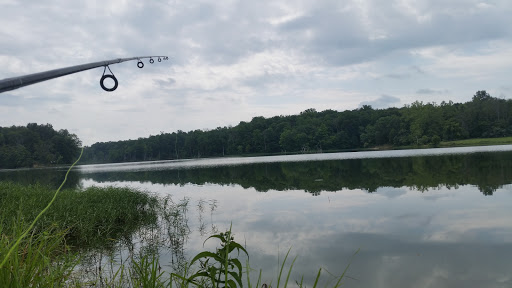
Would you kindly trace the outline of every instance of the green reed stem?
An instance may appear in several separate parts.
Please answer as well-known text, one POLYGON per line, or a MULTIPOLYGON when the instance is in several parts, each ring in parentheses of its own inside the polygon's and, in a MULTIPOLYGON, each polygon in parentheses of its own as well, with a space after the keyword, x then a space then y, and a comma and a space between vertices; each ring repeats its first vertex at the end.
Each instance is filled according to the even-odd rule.
POLYGON ((26 237, 26 236, 34 226, 35 224, 44 213, 48 210, 55 200, 57 198, 58 194, 63 186, 67 180, 68 175, 72 168, 77 164, 81 157, 83 153, 83 147, 82 147, 80 155, 76 161, 70 166, 65 175, 65 177, 63 181, 59 187, 56 191, 52 199, 48 204, 37 216, 31 224, 23 234, 19 237, 15 243, 9 250, 7 254, 0 265, 0 269, 2 269, 12 253, 22 240, 22 239, 26 237))

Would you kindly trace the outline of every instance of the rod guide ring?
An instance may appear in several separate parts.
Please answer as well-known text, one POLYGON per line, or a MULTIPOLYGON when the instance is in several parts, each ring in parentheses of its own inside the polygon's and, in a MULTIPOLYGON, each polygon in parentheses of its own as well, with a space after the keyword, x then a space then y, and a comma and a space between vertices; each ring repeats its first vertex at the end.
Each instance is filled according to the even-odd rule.
POLYGON ((100 85, 102 89, 108 92, 111 92, 117 89, 118 85, 118 81, 114 75, 106 74, 102 76, 100 80, 100 85), (105 79, 106 79, 109 78, 113 80, 114 82, 114 86, 111 88, 107 88, 104 84, 105 79))

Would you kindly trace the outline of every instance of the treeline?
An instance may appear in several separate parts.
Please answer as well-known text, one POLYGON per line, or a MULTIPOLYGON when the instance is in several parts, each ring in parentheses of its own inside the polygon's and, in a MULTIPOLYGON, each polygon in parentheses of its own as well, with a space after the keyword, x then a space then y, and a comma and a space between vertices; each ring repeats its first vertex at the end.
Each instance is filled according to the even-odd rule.
POLYGON ((51 124, 39 125, 36 123, 29 123, 26 127, 22 126, 0 127, 0 169, 41 166, 45 166, 57 164, 65 164, 72 163, 77 157, 81 143, 77 136, 64 129, 58 131, 54 130, 51 124))
POLYGON ((341 112, 330 110, 318 112, 314 109, 305 110, 298 115, 284 116, 276 116, 271 118, 255 117, 249 122, 240 122, 236 127, 221 127, 207 131, 198 130, 187 132, 179 131, 171 133, 165 133, 135 140, 96 143, 86 149, 84 155, 84 163, 99 163, 178 159, 232 155, 336 151, 366 148, 385 145, 398 146, 418 146, 429 145, 436 146, 442 141, 457 140, 471 138, 484 138, 512 136, 512 100, 499 99, 491 96, 485 91, 478 91, 470 102, 464 103, 443 102, 439 104, 432 103, 415 102, 400 108, 375 109, 367 105, 355 110, 341 112))

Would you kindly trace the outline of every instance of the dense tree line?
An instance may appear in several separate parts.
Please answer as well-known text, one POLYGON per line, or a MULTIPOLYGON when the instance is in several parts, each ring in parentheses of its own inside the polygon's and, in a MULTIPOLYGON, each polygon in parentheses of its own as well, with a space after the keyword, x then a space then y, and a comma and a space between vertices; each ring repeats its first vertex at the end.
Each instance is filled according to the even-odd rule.
POLYGON ((443 141, 473 138, 483 138, 512 136, 512 100, 499 99, 491 96, 485 91, 478 91, 470 102, 464 103, 443 102, 439 104, 431 103, 415 102, 400 108, 374 109, 370 106, 366 105, 358 109, 340 112, 332 110, 318 112, 314 109, 305 110, 298 115, 268 117, 255 117, 249 122, 242 121, 234 127, 220 127, 208 131, 198 130, 187 132, 179 131, 171 133, 165 133, 135 140, 96 143, 86 149, 84 156, 84 163, 100 163, 212 157, 231 155, 337 151, 367 148, 384 145, 399 146, 409 146, 436 145, 443 141))
POLYGON ((72 163, 77 157, 81 143, 77 136, 64 129, 58 131, 54 130, 51 124, 39 125, 36 123, 29 123, 26 127, 22 126, 0 127, 0 169, 26 167, 54 165, 55 164, 65 164, 72 163))

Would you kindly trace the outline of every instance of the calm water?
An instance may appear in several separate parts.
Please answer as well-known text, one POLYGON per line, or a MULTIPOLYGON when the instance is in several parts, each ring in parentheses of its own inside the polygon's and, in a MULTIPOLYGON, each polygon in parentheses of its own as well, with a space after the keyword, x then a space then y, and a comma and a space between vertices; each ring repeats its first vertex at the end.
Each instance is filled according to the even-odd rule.
MULTIPOLYGON (((301 274, 311 284, 320 266, 337 276, 344 270, 354 252, 359 251, 352 261, 344 287, 512 287, 512 156, 512 145, 501 146, 303 155, 248 158, 228 158, 81 166, 72 173, 68 186, 130 186, 163 196, 170 195, 175 202, 188 201, 188 209, 182 224, 188 229, 180 235, 183 244, 179 253, 162 250, 162 263, 169 267, 180 257, 191 257, 203 249, 203 241, 213 231, 226 230, 232 222, 236 240, 247 245, 252 267, 264 269, 264 280, 271 281, 277 273, 277 256, 282 257, 290 247, 292 256, 298 255, 292 274, 292 279, 298 279, 301 274)), ((23 182, 45 181, 56 186, 65 173, 64 169, 0 171, 0 179, 12 179, 23 182)), ((215 242, 207 243, 205 247, 212 248, 215 242)))

